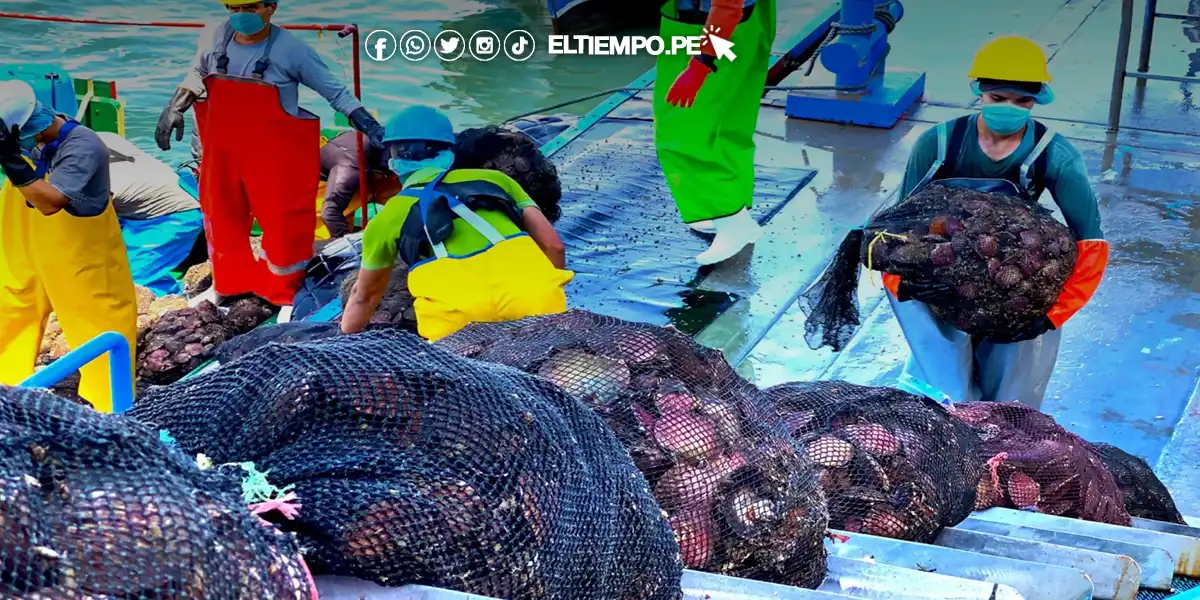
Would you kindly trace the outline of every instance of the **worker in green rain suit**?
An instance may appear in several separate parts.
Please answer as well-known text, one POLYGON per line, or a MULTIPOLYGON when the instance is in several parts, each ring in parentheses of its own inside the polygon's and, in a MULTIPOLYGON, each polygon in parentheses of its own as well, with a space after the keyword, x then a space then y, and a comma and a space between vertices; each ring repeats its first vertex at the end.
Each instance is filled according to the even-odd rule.
POLYGON ((678 36, 701 36, 708 32, 733 43, 733 57, 718 61, 717 52, 706 37, 699 56, 660 54, 657 61, 654 94, 655 141, 658 157, 683 221, 699 232, 716 234, 710 248, 695 258, 702 265, 711 265, 729 259, 761 237, 761 228, 749 213, 754 191, 755 131, 776 28, 776 0, 667 0, 662 9, 660 34, 666 43, 678 36))

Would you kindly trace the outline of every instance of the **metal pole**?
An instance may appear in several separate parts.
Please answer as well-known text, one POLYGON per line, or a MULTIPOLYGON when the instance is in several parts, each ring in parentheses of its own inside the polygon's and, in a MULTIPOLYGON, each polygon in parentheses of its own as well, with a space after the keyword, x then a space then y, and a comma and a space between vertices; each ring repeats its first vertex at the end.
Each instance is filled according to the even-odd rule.
POLYGON ((1107 131, 1111 133, 1118 131, 1120 124, 1125 80, 1126 78, 1132 28, 1133 10, 1133 0, 1122 0, 1121 17, 1116 61, 1114 67, 1112 89, 1110 100, 1110 111, 1107 131))
MULTIPOLYGON (((364 143, 364 135, 361 131, 356 133, 356 147, 359 170, 359 188, 360 192, 362 229, 365 229, 368 221, 368 207, 370 200, 369 180, 367 176, 368 167, 364 143)), ((356 25, 352 25, 353 53, 352 63, 353 67, 353 76, 354 94, 361 102, 362 96, 361 84, 360 37, 359 30, 356 25)))
MULTIPOLYGON (((204 28, 207 23, 195 22, 136 21, 88 19, 5 12, 0 12, 0 18, 6 18, 49 22, 122 26, 160 27, 175 28, 204 28)), ((284 24, 279 26, 289 30, 312 31, 344 31, 348 26, 341 24, 317 25, 300 25, 284 24)))
POLYGON ((1155 21, 1157 16, 1157 0, 1147 0, 1145 10, 1139 57, 1137 71, 1143 73, 1148 71, 1151 52, 1155 21))

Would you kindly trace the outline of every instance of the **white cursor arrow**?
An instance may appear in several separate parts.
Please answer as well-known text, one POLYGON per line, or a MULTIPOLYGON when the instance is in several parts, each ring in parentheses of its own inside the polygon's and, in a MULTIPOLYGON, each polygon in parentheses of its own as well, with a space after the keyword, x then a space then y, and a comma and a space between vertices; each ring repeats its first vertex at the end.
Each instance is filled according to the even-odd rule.
POLYGON ((712 45, 718 59, 727 58, 731 61, 737 58, 732 50, 734 43, 728 40, 719 37, 712 33, 707 33, 708 40, 712 45))

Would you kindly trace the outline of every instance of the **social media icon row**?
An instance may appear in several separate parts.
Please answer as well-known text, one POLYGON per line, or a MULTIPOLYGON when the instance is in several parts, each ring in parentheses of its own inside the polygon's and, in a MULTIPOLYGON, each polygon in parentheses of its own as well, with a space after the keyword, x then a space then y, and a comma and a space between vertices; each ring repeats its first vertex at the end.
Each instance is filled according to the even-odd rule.
POLYGON ((427 33, 419 30, 409 30, 398 39, 387 30, 375 30, 366 36, 364 44, 368 57, 381 62, 391 59, 398 51, 406 60, 417 61, 425 59, 432 53, 444 61, 451 62, 461 58, 468 50, 474 58, 481 61, 489 61, 497 57, 501 50, 513 61, 526 61, 532 56, 536 48, 535 38, 528 31, 520 30, 509 32, 502 41, 496 33, 489 30, 478 30, 468 39, 455 30, 444 30, 431 39, 427 33))

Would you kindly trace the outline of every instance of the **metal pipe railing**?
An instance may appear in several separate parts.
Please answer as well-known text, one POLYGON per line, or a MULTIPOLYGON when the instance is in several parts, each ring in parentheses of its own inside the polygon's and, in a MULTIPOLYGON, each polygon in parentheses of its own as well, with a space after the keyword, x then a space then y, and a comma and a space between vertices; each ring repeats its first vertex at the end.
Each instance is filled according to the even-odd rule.
POLYGON ((131 357, 131 348, 125 337, 118 333, 110 331, 96 337, 68 353, 20 383, 18 387, 33 388, 50 388, 92 361, 107 353, 109 357, 110 377, 110 387, 114 413, 122 413, 133 407, 134 393, 133 368, 131 357))
POLYGON ((1139 85, 1144 85, 1147 80, 1200 84, 1200 77, 1191 77, 1164 75, 1148 73, 1153 40, 1155 20, 1160 18, 1193 21, 1200 21, 1200 15, 1185 15, 1170 13, 1160 13, 1157 9, 1158 0, 1146 0, 1138 61, 1136 72, 1129 72, 1128 65, 1133 23, 1134 0, 1122 0, 1121 11, 1121 21, 1118 34, 1117 53, 1110 99, 1110 111, 1107 131, 1112 134, 1119 130, 1124 97, 1125 80, 1131 78, 1139 80, 1139 85))

